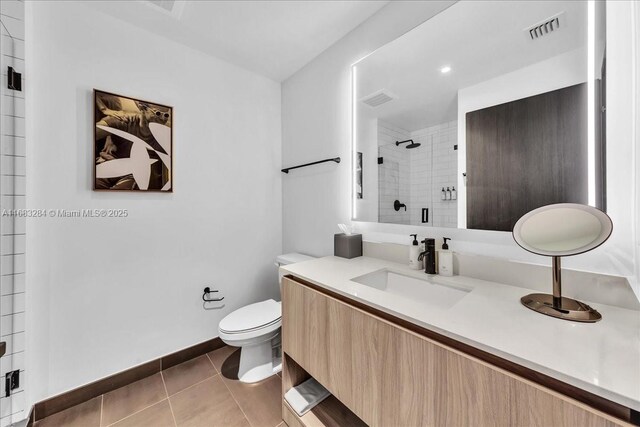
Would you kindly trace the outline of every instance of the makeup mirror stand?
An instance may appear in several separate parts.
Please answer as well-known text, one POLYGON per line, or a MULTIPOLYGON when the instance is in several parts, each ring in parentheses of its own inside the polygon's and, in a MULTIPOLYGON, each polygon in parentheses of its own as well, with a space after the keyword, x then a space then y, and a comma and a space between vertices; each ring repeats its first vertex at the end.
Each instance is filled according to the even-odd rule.
POLYGON ((521 303, 528 308, 546 315, 563 319, 581 322, 598 322, 602 317, 599 312, 582 302, 570 298, 562 297, 561 274, 561 256, 552 256, 552 272, 553 294, 548 294, 536 293, 527 295, 521 298, 521 303))

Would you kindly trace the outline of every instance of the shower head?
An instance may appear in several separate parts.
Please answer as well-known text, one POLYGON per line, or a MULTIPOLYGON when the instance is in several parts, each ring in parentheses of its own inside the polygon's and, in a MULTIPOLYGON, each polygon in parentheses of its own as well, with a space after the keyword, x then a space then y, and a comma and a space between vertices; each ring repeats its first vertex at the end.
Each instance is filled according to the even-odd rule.
POLYGON ((411 149, 416 148, 420 146, 422 144, 418 143, 413 143, 415 142, 411 139, 403 141, 396 141, 396 146, 398 146, 401 144, 409 142, 411 143, 404 148, 411 149))

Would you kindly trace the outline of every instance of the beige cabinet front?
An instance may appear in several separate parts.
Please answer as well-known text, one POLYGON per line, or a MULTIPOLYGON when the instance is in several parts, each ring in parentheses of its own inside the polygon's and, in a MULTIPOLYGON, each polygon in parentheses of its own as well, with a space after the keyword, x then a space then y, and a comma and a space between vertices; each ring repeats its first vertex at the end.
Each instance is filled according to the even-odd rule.
POLYGON ((431 340, 287 278, 283 278, 283 351, 323 385, 346 406, 370 426, 388 427, 393 426, 601 426, 625 425, 621 421, 593 409, 581 403, 431 340))

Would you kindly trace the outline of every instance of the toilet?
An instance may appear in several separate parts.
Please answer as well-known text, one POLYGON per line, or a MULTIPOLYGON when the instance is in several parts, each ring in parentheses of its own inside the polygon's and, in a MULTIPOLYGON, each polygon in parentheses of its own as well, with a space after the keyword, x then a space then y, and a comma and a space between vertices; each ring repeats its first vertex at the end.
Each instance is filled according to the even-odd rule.
MULTIPOLYGON (((237 309, 222 319, 219 324, 219 338, 228 345, 241 348, 238 378, 241 382, 250 383, 258 382, 275 374, 281 370, 281 339, 280 335, 281 327, 281 302, 271 299, 255 303, 237 309)), ((290 253, 276 257, 276 267, 314 259, 313 257, 296 253, 290 253)), ((279 283, 283 275, 279 274, 279 283)))

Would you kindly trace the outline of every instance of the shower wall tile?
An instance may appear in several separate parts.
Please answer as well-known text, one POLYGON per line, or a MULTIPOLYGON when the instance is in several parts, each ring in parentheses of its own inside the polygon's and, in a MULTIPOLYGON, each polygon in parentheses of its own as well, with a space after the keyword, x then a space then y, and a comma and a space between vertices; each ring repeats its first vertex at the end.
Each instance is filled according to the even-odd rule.
POLYGON ((384 158, 383 164, 379 166, 379 221, 400 224, 422 225, 422 209, 427 207, 429 219, 426 225, 442 227, 457 227, 457 201, 441 201, 441 188, 454 187, 457 182, 457 151, 453 148, 457 141, 457 121, 452 121, 415 131, 409 132, 389 123, 378 120, 378 134, 379 156, 384 158), (395 146, 395 141, 411 139, 422 146, 410 150, 395 146), (396 212, 393 207, 395 199, 407 205, 407 211, 396 212))
MULTIPOLYGON (((0 99, 0 211, 25 208, 26 190, 26 137, 24 89, 27 84, 25 77, 25 43, 24 2, 17 0, 1 0, 0 5, 0 18, 3 24, 0 33, 0 72, 1 76, 0 99), (13 66, 22 76, 23 91, 19 92, 7 88, 7 66, 13 66)), ((5 397, 4 381, 0 381, 0 427, 8 426, 29 417, 29 409, 25 397, 26 374, 25 357, 25 324, 26 302, 25 284, 26 268, 25 261, 26 221, 24 217, 4 215, 0 218, 0 340, 7 342, 7 353, 0 361, 0 376, 4 377, 6 373, 15 370, 20 370, 20 388, 13 390, 11 396, 5 397)))
MULTIPOLYGON (((0 296, 4 296, 13 294, 18 293, 25 293, 25 276, 24 272, 19 274, 15 274, 0 276, 0 296)), ((0 328, 2 327, 2 323, 0 321, 0 328)))
POLYGON ((411 193, 410 200, 413 207, 411 211, 411 224, 416 225, 422 224, 422 208, 429 208, 429 220, 426 225, 442 227, 457 227, 457 201, 441 201, 441 189, 455 186, 457 179, 457 151, 454 150, 454 146, 457 142, 457 121, 451 121, 412 132, 410 136, 414 141, 422 145, 418 148, 411 150, 411 193))
POLYGON ((394 142, 409 139, 410 134, 406 131, 383 121, 378 120, 378 135, 379 157, 383 157, 383 164, 379 165, 379 222, 387 223, 410 224, 410 177, 409 150, 396 146, 394 142), (394 206, 395 199, 408 206, 406 210, 395 211, 394 206))
POLYGON ((0 155, 17 156, 25 156, 26 152, 26 145, 24 137, 16 137, 6 136, 2 138, 2 142, 0 146, 0 155))

